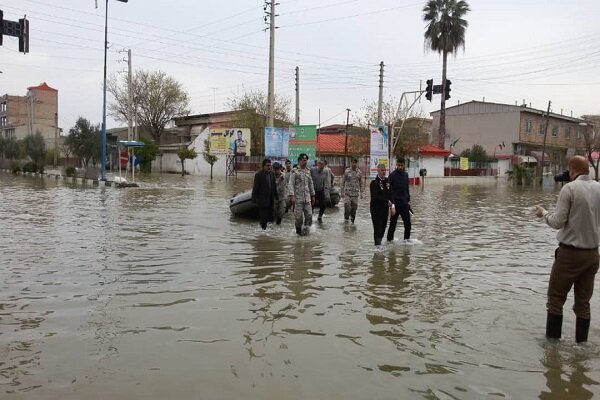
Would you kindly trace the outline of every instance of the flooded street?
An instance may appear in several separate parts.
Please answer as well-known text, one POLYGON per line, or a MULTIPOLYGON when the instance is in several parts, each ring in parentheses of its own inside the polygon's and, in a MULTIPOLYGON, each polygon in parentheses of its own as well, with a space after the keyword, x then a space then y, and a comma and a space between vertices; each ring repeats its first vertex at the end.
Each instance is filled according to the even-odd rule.
MULTIPOLYGON (((552 344, 544 339, 546 288, 556 245, 556 232, 535 219, 532 204, 554 207, 560 187, 516 188, 502 180, 485 184, 427 184, 412 188, 413 236, 423 244, 407 245, 398 242, 375 249, 367 197, 360 204, 355 226, 343 223, 343 206, 326 211, 323 226, 316 226, 308 237, 295 237, 292 215, 286 215, 281 226, 262 232, 256 222, 232 218, 228 206, 231 195, 251 187, 251 176, 229 181, 177 176, 141 177, 141 187, 124 189, 80 187, 38 178, 0 174, 0 399, 486 399, 589 399, 600 393, 600 293, 592 297, 592 323, 589 343, 576 346, 572 291, 564 308, 563 342, 552 344)), ((395 237, 402 236, 401 221, 395 237)))

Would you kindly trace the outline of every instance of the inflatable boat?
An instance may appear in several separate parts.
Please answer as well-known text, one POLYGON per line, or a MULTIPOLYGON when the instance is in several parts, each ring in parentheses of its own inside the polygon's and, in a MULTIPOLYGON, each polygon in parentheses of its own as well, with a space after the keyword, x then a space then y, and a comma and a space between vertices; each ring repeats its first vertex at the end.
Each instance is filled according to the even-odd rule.
MULTIPOLYGON (((231 213, 236 216, 251 218, 258 218, 258 209, 252 201, 252 190, 250 190, 234 195, 230 200, 230 205, 229 205, 231 213)), ((337 187, 332 187, 330 190, 331 207, 336 206, 340 200, 340 193, 337 187)), ((315 206, 318 206, 318 200, 316 200, 315 206)))
POLYGON ((233 215, 251 218, 258 218, 258 209, 252 200, 252 190, 250 190, 234 195, 230 200, 230 210, 233 215))

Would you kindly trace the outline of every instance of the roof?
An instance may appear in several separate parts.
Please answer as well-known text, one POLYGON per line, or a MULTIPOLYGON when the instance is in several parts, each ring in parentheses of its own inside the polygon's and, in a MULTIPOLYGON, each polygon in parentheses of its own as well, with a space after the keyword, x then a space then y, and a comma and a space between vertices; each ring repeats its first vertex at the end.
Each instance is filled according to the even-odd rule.
MULTIPOLYGON (((485 102, 473 100, 471 101, 455 105, 450 107, 446 107, 446 111, 463 107, 470 104, 475 104, 495 106, 502 106, 507 108, 515 112, 526 112, 541 115, 545 115, 547 110, 541 110, 529 107, 528 108, 525 104, 521 105, 507 104, 503 103, 485 102)), ((549 117, 557 118, 579 123, 580 122, 586 122, 582 119, 554 113, 550 112, 549 117)), ((439 109, 430 113, 432 115, 441 113, 439 109)))
MULTIPOLYGON (((319 154, 340 155, 344 155, 346 151, 346 135, 320 134, 317 137, 317 151, 319 154)), ((367 137, 359 136, 354 136, 348 135, 347 154, 350 155, 359 155, 368 154, 369 150, 369 142, 367 137)))
POLYGON ((43 82, 40 84, 41 85, 28 87, 28 90, 37 90, 48 91, 57 92, 59 91, 55 89, 49 86, 48 86, 46 82, 43 82))
POLYGON ((444 149, 430 144, 429 144, 422 146, 419 151, 419 154, 423 156, 428 156, 447 157, 450 155, 450 151, 444 149))

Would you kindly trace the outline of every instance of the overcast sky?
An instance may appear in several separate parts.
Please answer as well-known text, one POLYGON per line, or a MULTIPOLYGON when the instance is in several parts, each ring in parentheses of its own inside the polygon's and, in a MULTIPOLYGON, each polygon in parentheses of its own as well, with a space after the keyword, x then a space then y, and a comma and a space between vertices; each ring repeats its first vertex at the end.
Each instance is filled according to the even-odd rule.
MULTIPOLYGON (((276 37, 276 94, 294 99, 294 68, 300 66, 301 124, 318 124, 320 115, 322 125, 346 122, 346 107, 358 113, 365 101, 377 100, 379 63, 385 62, 385 96, 399 99, 402 92, 419 90, 419 82, 433 77, 436 84, 441 82, 441 57, 424 49, 422 11, 425 1, 403 0, 279 0, 276 37)), ((453 83, 449 106, 475 99, 513 104, 524 100, 536 108, 545 109, 551 99, 553 112, 576 115, 600 113, 597 90, 600 86, 600 0, 469 0, 470 9, 465 50, 449 58, 448 77, 453 83)), ((189 0, 131 0, 127 3, 109 0, 109 74, 126 72, 126 49, 132 49, 134 69, 159 69, 179 80, 190 95, 192 114, 226 110, 227 99, 247 89, 267 90, 269 33, 265 31, 263 2, 256 0, 193 1, 189 0)), ((59 90, 59 124, 67 131, 80 115, 96 123, 101 122, 104 24, 104 0, 83 0, 0 0, 5 20, 16 20, 26 14, 30 22, 30 54, 18 54, 17 38, 5 37, 0 51, 0 94, 25 95, 27 87, 44 82, 59 90)), ((416 108, 424 114, 439 109, 439 96, 434 96, 433 104, 423 100, 416 108)), ((108 128, 121 125, 109 119, 108 128)))

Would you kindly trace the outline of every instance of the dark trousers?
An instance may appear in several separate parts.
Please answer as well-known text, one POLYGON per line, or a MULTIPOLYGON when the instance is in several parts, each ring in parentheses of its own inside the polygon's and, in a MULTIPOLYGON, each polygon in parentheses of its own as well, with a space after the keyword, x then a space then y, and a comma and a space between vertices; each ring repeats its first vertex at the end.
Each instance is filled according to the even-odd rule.
POLYGON ((387 235, 387 240, 391 242, 394 238, 394 234, 399 216, 402 219, 404 227, 404 240, 410 239, 411 229, 411 219, 408 204, 404 204, 395 203, 396 213, 394 216, 390 217, 390 224, 387 235))
POLYGON ((315 199, 318 201, 319 205, 319 217, 322 217, 324 213, 326 208, 325 199, 325 194, 324 190, 320 190, 322 191, 316 191, 315 194, 315 199))
POLYGON ((272 216, 273 214, 273 207, 260 207, 258 208, 259 212, 260 225, 263 230, 265 230, 267 226, 267 223, 273 220, 272 216))
POLYGON ((590 319, 590 307, 589 302, 593 293, 594 283, 594 279, 599 267, 599 255, 597 249, 588 250, 584 249, 578 249, 568 246, 561 245, 555 251, 555 258, 550 277, 548 289, 547 310, 550 314, 562 315, 562 309, 567 297, 568 293, 574 285, 574 303, 573 310, 578 318, 590 319))
POLYGON ((388 216, 388 209, 387 207, 380 210, 371 208, 371 217, 373 226, 374 234, 374 239, 375 245, 380 245, 384 235, 387 224, 388 216))

